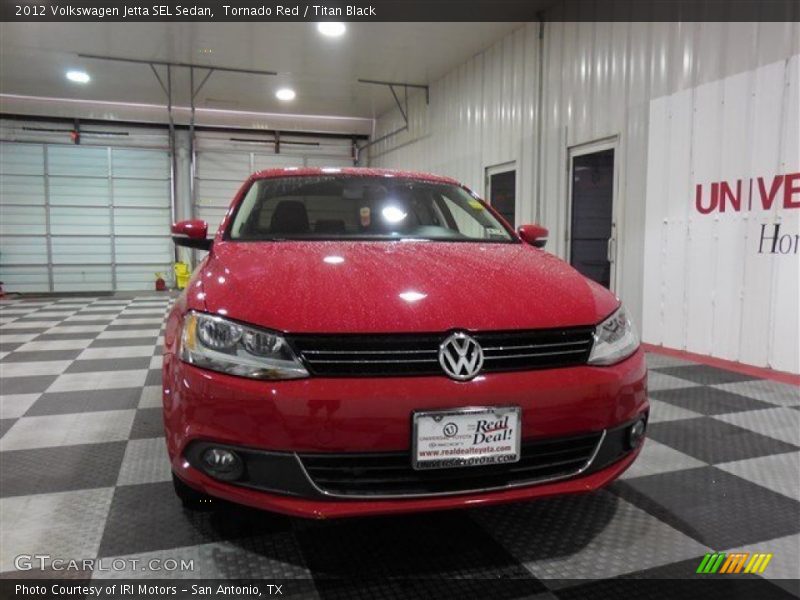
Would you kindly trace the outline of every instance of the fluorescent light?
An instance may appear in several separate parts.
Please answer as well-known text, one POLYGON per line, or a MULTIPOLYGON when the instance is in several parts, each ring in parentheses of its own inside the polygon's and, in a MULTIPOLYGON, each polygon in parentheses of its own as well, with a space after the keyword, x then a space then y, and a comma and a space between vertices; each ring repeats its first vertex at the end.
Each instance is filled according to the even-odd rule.
POLYGON ((290 101, 296 98, 296 93, 293 89, 289 88, 282 88, 277 90, 275 95, 279 100, 284 101, 290 101))
POLYGON ((343 257, 335 255, 330 255, 332 256, 327 256, 323 258, 323 262, 330 264, 340 264, 346 261, 343 257))
POLYGON ((69 70, 66 74, 67 79, 73 82, 83 84, 88 83, 91 79, 89 75, 85 71, 75 70, 69 70))
POLYGON ((321 22, 317 24, 318 31, 323 35, 330 37, 341 37, 346 31, 346 27, 344 23, 340 22, 321 22))

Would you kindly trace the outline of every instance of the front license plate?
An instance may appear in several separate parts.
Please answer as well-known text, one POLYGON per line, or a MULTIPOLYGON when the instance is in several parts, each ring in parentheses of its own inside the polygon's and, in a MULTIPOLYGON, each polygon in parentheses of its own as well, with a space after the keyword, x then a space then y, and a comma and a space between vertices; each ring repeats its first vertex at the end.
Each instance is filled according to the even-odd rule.
POLYGON ((519 407, 479 407, 438 411, 415 412, 413 416, 412 467, 418 470, 514 463, 520 460, 520 442, 521 432, 519 407))

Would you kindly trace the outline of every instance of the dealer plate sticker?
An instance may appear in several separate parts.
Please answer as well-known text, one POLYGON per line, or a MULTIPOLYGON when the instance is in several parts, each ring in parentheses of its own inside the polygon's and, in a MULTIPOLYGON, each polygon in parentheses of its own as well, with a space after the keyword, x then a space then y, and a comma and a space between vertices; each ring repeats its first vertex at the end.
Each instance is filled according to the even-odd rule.
POLYGON ((513 463, 519 461, 521 432, 519 407, 479 407, 440 411, 415 412, 413 417, 412 467, 417 470, 513 463))

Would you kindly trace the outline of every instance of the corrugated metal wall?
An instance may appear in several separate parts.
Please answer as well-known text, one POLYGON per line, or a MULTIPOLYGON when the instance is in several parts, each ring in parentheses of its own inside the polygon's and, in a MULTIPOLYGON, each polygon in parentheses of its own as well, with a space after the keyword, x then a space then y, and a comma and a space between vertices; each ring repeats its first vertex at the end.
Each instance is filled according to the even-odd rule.
POLYGON ((166 130, 98 125, 90 127, 81 146, 69 143, 68 129, 51 123, 2 120, 0 124, 0 276, 6 290, 21 292, 66 292, 147 289, 152 287, 155 271, 170 276, 173 246, 169 237, 170 209, 170 169, 166 130))
MULTIPOLYGON (((169 282, 172 277, 173 246, 169 233, 172 178, 167 128, 94 124, 84 126, 80 146, 70 143, 70 125, 52 121, 0 119, 0 277, 7 292, 54 292, 136 290, 152 288, 156 272, 162 273, 169 282)), ((195 136, 194 203, 190 182, 192 168, 187 130, 176 132, 177 166, 176 218, 205 218, 213 235, 240 184, 254 171, 273 167, 294 166, 352 166, 352 140, 347 137, 282 135, 280 154, 275 154, 271 136, 239 131, 197 131, 195 136)), ((181 248, 179 258, 192 262, 202 254, 181 248)))
MULTIPOLYGON (((786 59, 800 52, 800 23, 684 23, 552 22, 545 25, 542 61, 541 105, 538 101, 539 25, 531 22, 431 85, 430 107, 421 95, 412 96, 409 130, 373 147, 366 158, 370 165, 431 171, 455 177, 482 193, 485 167, 514 159, 518 166, 518 221, 539 220, 551 230, 549 251, 566 256, 568 203, 567 155, 570 147, 616 135, 619 176, 617 200, 620 204, 617 294, 627 303, 640 326, 643 313, 645 218, 650 100, 786 59), (543 127, 537 131, 539 106, 543 127)), ((394 110, 378 119, 376 137, 403 125, 398 113, 394 110)), ((736 359, 766 365, 765 359, 741 353, 736 359)), ((686 339, 674 341, 674 347, 687 348, 686 339)))
MULTIPOLYGON (((486 51, 474 57, 432 85, 430 91, 430 105, 426 107, 424 94, 409 94, 409 130, 371 148, 367 157, 371 165, 424 170, 453 176, 481 194, 484 189, 485 167, 513 161, 526 167, 519 170, 517 215, 522 223, 533 218, 533 170, 527 167, 534 164, 534 151, 536 143, 537 95, 539 29, 537 24, 530 24, 517 30, 486 51)), ((396 110, 378 120, 376 137, 403 126, 402 118, 396 110)))
POLYGON ((270 168, 297 167, 348 167, 353 165, 353 149, 351 140, 344 138, 304 137, 281 135, 280 153, 276 155, 271 136, 261 136, 244 132, 235 134, 220 132, 197 132, 195 146, 195 196, 192 216, 208 221, 210 231, 215 232, 236 192, 251 173, 270 168))

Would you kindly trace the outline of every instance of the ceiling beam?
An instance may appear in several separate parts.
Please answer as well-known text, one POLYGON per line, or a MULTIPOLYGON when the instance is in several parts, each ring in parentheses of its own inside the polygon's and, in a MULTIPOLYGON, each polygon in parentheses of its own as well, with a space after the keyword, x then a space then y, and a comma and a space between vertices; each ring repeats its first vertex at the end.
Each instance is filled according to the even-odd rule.
POLYGON ((425 90, 426 104, 429 104, 429 87, 428 85, 403 82, 394 82, 359 78, 357 81, 360 83, 388 86, 394 95, 394 87, 400 87, 405 88, 406 94, 409 88, 425 90))
POLYGON ((140 64, 188 68, 207 69, 235 73, 251 74, 273 76, 277 75, 277 72, 269 70, 261 70, 226 67, 180 62, 140 59, 101 55, 79 53, 78 57, 82 58, 122 62, 140 64))

